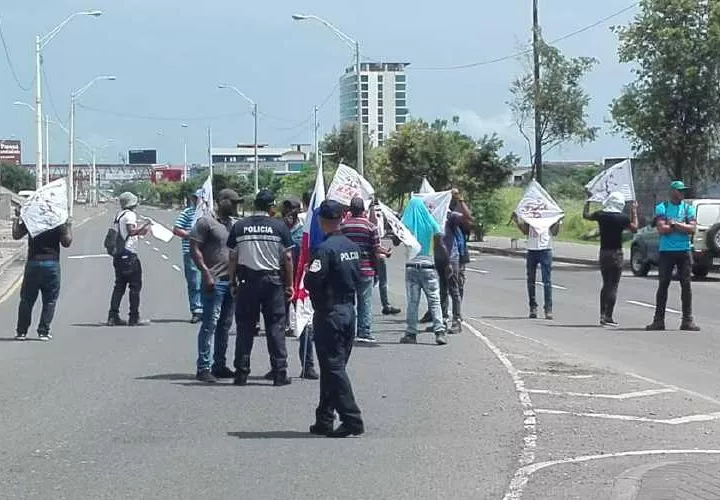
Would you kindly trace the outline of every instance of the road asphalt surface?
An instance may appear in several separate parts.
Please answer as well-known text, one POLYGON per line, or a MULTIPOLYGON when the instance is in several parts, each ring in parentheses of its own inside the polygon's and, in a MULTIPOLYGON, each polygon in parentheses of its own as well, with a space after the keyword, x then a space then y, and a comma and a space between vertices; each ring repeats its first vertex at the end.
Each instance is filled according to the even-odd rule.
MULTIPOLYGON (((713 278, 694 283, 695 314, 702 333, 679 333, 679 286, 671 288, 667 332, 645 332, 643 328, 652 318, 656 278, 622 278, 616 317, 622 327, 609 330, 598 326, 599 271, 582 266, 558 263, 553 269, 555 320, 528 320, 523 259, 477 255, 468 272, 464 312, 466 323, 463 333, 451 336, 448 346, 435 346, 431 334, 424 335, 417 346, 399 345, 405 318, 375 316, 376 346, 355 348, 349 369, 366 422, 365 436, 341 440, 311 437, 307 432, 317 400, 318 382, 295 379, 290 387, 274 388, 260 378, 269 366, 263 338, 259 338, 253 354, 252 386, 202 385, 194 380, 197 326, 189 324, 178 242, 163 243, 148 237, 139 246, 145 276, 141 312, 152 324, 136 328, 104 327, 113 277, 110 259, 101 255, 108 215, 77 228, 74 245, 62 257, 63 286, 51 342, 12 342, 18 300, 15 282, 20 265, 2 274, 0 285, 10 291, 0 296, 0 314, 6 329, 0 337, 0 357, 6 373, 0 392, 0 498, 94 498, 403 499, 511 499, 720 498, 720 375, 715 353, 720 343, 720 282, 713 278), (685 496, 660 496, 681 490, 685 496)), ((390 267, 390 297, 404 310, 402 257, 398 251, 390 267)), ((142 208, 140 212, 171 226, 176 213, 142 208)), ((297 340, 288 339, 291 375, 298 375, 297 340)), ((232 364, 233 338, 227 356, 232 364)))

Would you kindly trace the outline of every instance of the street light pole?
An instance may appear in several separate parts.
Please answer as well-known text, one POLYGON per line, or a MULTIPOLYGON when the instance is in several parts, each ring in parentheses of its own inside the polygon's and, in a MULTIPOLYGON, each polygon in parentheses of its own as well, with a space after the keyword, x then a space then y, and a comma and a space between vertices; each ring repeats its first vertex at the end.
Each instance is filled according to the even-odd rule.
POLYGON ((342 40, 353 49, 355 58, 355 71, 357 79, 357 161, 356 169, 362 175, 364 175, 364 135, 362 117, 362 102, 361 71, 359 42, 346 34, 330 22, 315 15, 293 14, 292 19, 297 21, 312 20, 322 24, 334 32, 336 36, 342 40))
POLYGON ((217 88, 224 89, 228 89, 233 91, 246 100, 252 107, 252 113, 254 117, 254 181, 255 193, 259 193, 259 167, 258 144, 258 107, 255 101, 254 101, 248 97, 236 87, 228 84, 220 84, 217 88))
POLYGON ((319 131, 318 114, 318 106, 314 106, 314 129, 313 127, 314 133, 314 142, 313 146, 315 157, 315 164, 319 169, 320 164, 318 159, 320 154, 319 149, 318 135, 319 131))
POLYGON ((540 56, 539 52, 540 32, 538 10, 538 0, 533 0, 533 55, 534 77, 534 135, 535 145, 534 166, 535 180, 540 184, 542 177, 542 135, 541 133, 542 119, 540 107, 541 93, 540 66, 540 56))
POLYGON ((49 183, 50 171, 50 157, 49 134, 50 117, 47 114, 45 117, 45 154, 46 158, 45 179, 45 184, 49 183))
POLYGON ((183 128, 183 154, 184 162, 183 177, 183 181, 188 181, 188 171, 187 148, 187 132, 188 124, 181 124, 181 128, 183 128))

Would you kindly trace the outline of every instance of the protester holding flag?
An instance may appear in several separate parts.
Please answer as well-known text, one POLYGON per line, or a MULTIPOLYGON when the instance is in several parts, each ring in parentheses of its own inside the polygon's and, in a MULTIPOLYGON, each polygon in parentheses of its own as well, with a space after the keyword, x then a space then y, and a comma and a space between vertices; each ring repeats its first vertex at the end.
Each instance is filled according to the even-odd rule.
MULTIPOLYGON (((377 272, 376 276, 382 307, 382 315, 395 315, 401 313, 400 309, 391 305, 389 300, 388 291, 388 284, 387 261, 392 255, 392 247, 387 248, 383 247, 383 253, 376 261, 377 272)), ((378 235, 381 242, 385 235, 385 218, 382 210, 377 201, 372 204, 369 218, 370 222, 376 226, 378 235)), ((396 240, 395 246, 399 245, 400 241, 396 240)))
POLYGON ((438 274, 434 262, 434 253, 440 252, 446 254, 442 239, 442 231, 440 226, 430 213, 423 200, 417 197, 412 197, 403 214, 402 223, 419 243, 420 249, 406 264, 407 327, 405 336, 399 341, 404 344, 417 344, 417 336, 418 310, 421 292, 425 293, 431 314, 433 323, 432 327, 436 337, 436 344, 441 345, 447 344, 447 339, 441 311, 438 274))
POLYGON ((12 228, 12 239, 19 240, 28 234, 28 249, 22 285, 20 292, 20 299, 15 340, 25 340, 32 320, 32 312, 39 293, 42 295, 42 310, 37 330, 39 340, 51 340, 50 328, 60 290, 60 265, 59 261, 60 247, 68 248, 72 242, 71 223, 68 221, 61 225, 35 235, 31 237, 18 209, 12 228))
POLYGON ((620 192, 612 192, 603 203, 603 207, 601 211, 590 212, 590 198, 586 203, 583 209, 583 219, 597 221, 599 226, 600 242, 599 264, 603 283, 600 295, 600 324, 607 326, 618 326, 613 316, 619 282, 622 275, 624 256, 622 246, 622 236, 625 229, 636 233, 638 221, 637 211, 638 205, 636 201, 632 203, 631 218, 623 213, 625 206, 625 196, 620 192))
POLYGON ((202 318, 201 283, 201 275, 190 254, 190 242, 189 238, 190 232, 193 227, 195 220, 196 207, 199 197, 203 194, 203 190, 198 190, 189 194, 187 198, 188 205, 180 214, 177 219, 173 228, 173 234, 181 239, 184 275, 187 283, 188 297, 191 317, 190 322, 194 324, 199 322, 202 318))

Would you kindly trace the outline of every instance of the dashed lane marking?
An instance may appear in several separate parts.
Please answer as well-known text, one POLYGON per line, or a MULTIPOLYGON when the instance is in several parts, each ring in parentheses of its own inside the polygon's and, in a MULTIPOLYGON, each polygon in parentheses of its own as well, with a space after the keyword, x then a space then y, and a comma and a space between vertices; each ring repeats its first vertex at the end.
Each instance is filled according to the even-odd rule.
MULTIPOLYGON (((627 303, 630 304, 642 307, 651 309, 655 309, 655 305, 644 302, 632 300, 628 300, 627 303)), ((668 312, 674 314, 681 314, 681 311, 669 308, 666 308, 666 312, 668 312)))
POLYGON ((106 254, 92 254, 90 255, 73 255, 66 257, 69 259, 79 259, 98 258, 110 258, 110 255, 106 254))
POLYGON ((544 409, 535 409, 536 414, 559 415, 566 415, 578 417, 593 418, 625 421, 674 425, 702 422, 714 421, 720 419, 720 412, 692 415, 667 419, 657 419, 628 415, 578 412, 574 412, 562 410, 544 409))
POLYGON ((537 394, 557 396, 566 396, 605 399, 624 400, 676 392, 675 390, 668 388, 664 388, 662 389, 653 389, 617 394, 597 394, 591 393, 569 392, 558 391, 539 389, 528 389, 529 394, 537 394))
POLYGON ((489 271, 480 269, 470 268, 468 268, 470 267, 466 268, 466 271, 475 273, 480 274, 489 274, 489 271))
POLYGON ((519 370, 519 373, 523 374, 540 376, 561 377, 565 377, 569 379, 589 379, 595 377, 592 375, 573 375, 562 373, 552 372, 548 372, 525 370, 519 370))
MULTIPOLYGON (((551 287, 554 289, 561 290, 567 290, 569 289, 565 287, 560 285, 552 284, 551 283, 551 287)), ((541 286, 545 285, 540 281, 536 281, 536 285, 541 286)))
POLYGON ((164 260, 168 260, 168 256, 164 254, 161 255, 161 256, 164 260))
POLYGON ((159 249, 157 247, 153 247, 153 251, 158 252, 159 252, 159 249))
POLYGON ((149 241, 145 241, 145 242, 149 247, 151 244, 151 242, 149 241))
POLYGON ((172 268, 177 271, 179 272, 181 271, 180 267, 176 265, 172 265, 172 268))

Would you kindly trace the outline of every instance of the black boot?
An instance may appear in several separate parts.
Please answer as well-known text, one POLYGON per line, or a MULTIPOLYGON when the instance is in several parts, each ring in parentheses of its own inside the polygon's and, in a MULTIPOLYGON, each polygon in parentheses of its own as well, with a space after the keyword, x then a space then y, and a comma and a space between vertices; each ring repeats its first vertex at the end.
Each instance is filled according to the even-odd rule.
POLYGON ((126 326, 127 322, 121 318, 118 314, 111 313, 108 315, 107 326, 126 326))
POLYGON ((284 369, 275 373, 273 384, 275 386, 285 386, 291 384, 291 380, 287 375, 287 373, 284 369))

